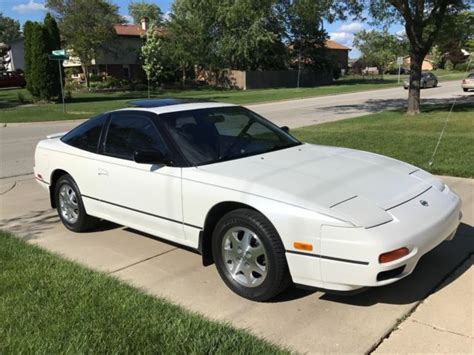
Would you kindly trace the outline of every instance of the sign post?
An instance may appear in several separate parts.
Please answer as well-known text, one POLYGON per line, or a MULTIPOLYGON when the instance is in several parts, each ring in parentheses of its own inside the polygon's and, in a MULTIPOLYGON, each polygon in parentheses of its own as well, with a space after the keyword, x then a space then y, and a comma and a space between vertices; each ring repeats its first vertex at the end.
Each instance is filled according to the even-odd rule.
POLYGON ((400 78, 401 66, 403 63, 403 57, 397 57, 398 73, 398 85, 400 82, 400 78))
POLYGON ((69 58, 68 54, 67 56, 64 49, 59 49, 61 50, 53 50, 51 54, 48 56, 50 60, 54 60, 58 61, 58 65, 60 78, 61 93, 63 109, 63 113, 66 114, 65 99, 63 84, 62 73, 61 62, 69 59, 69 58))

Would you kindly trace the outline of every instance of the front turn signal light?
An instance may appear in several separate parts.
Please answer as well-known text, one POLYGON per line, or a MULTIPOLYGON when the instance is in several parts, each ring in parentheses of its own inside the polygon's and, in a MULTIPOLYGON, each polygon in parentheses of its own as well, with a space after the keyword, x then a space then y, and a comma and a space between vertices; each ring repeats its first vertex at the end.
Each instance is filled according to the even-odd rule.
POLYGON ((307 251, 312 251, 313 249, 313 245, 308 243, 298 242, 294 242, 293 246, 294 246, 295 249, 307 251))
POLYGON ((379 263, 387 263, 401 258, 409 254, 409 249, 405 247, 404 247, 385 253, 381 254, 379 257, 379 263))

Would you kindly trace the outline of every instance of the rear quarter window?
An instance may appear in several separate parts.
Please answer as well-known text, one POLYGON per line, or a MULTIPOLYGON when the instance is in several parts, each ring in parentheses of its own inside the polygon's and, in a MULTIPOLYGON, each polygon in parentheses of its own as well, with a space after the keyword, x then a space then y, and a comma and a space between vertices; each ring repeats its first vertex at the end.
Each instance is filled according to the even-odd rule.
POLYGON ((90 152, 97 153, 98 149, 98 146, 102 130, 106 121, 107 115, 99 115, 101 116, 94 117, 75 128, 62 137, 61 140, 63 142, 74 147, 90 152))

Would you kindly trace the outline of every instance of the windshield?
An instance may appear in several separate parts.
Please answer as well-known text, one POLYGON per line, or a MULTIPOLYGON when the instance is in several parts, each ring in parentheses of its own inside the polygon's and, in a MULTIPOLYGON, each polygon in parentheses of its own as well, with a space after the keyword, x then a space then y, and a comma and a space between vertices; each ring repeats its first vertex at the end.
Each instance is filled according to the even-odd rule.
POLYGON ((254 113, 242 107, 219 107, 176 112, 160 115, 160 119, 165 125, 171 136, 190 164, 195 165, 202 165, 254 155, 291 147, 302 144, 299 141, 273 124, 254 113))

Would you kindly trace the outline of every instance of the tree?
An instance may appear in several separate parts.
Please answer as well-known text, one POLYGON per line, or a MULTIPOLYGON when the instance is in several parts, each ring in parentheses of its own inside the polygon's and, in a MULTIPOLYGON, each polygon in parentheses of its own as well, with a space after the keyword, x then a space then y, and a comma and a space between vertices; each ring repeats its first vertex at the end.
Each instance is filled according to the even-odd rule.
POLYGON ((408 98, 407 113, 413 115, 420 113, 420 88, 422 65, 424 59, 426 55, 430 50, 442 27, 445 16, 450 14, 454 14, 464 9, 465 5, 463 0, 370 0, 354 2, 351 0, 346 3, 350 3, 352 11, 357 12, 362 16, 360 6, 365 6, 376 21, 388 23, 401 21, 404 25, 406 34, 409 41, 410 67, 410 81, 408 98))
POLYGON ((470 41, 474 40, 474 11, 463 11, 461 12, 446 15, 440 33, 434 42, 440 53, 441 60, 450 60, 455 64, 465 61, 466 56, 462 51, 463 49, 471 52, 469 46, 470 41))
MULTIPOLYGON (((49 55, 53 50, 57 50, 61 48, 60 35, 59 29, 55 20, 48 12, 45 17, 44 23, 44 27, 46 31, 47 35, 46 42, 46 48, 49 55)), ((58 97, 61 95, 61 91, 60 76, 57 61, 53 61, 49 60, 48 63, 48 76, 47 78, 49 81, 47 85, 48 95, 50 97, 58 97)), ((62 65, 60 70, 63 70, 62 65)))
POLYGON ((148 3, 143 0, 142 1, 132 2, 129 3, 128 8, 129 15, 133 18, 133 22, 136 24, 140 24, 142 19, 144 18, 148 19, 149 23, 151 27, 157 26, 162 24, 163 20, 163 14, 159 6, 153 3, 148 3))
POLYGON ((46 7, 50 9, 58 21, 61 32, 68 46, 81 61, 86 80, 87 87, 89 87, 89 67, 92 61, 96 56, 98 51, 105 42, 113 38, 115 34, 113 25, 123 23, 123 19, 118 13, 118 7, 112 4, 107 0, 46 0, 46 7))
POLYGON ((287 51, 281 40, 282 29, 278 20, 274 5, 274 0, 253 1, 249 0, 230 1, 208 0, 204 1, 192 0, 176 0, 173 4, 169 22, 167 28, 170 45, 170 56, 178 61, 183 77, 189 67, 195 65, 206 70, 215 71, 228 68, 243 70, 270 69, 281 69, 285 65, 284 57, 287 51))
POLYGON ((398 56, 403 55, 407 53, 407 44, 403 39, 391 34, 387 30, 381 31, 368 31, 364 30, 355 34, 354 38, 353 45, 360 50, 364 62, 377 66, 383 74, 389 64, 394 62, 398 56))
POLYGON ((283 24, 285 41, 292 47, 292 62, 297 63, 300 68, 302 64, 320 69, 328 69, 331 63, 329 58, 325 50, 325 45, 328 35, 323 26, 323 18, 327 12, 326 3, 309 0, 283 0, 277 4, 283 24))
POLYGON ((50 71, 48 55, 48 49, 47 45, 48 41, 48 34, 45 28, 39 23, 35 23, 32 28, 31 37, 32 35, 30 48, 31 54, 31 59, 30 78, 32 90, 32 95, 37 99, 44 99, 48 100, 51 99, 50 93, 48 85, 49 85, 51 75, 50 71))
POLYGON ((153 27, 147 31, 145 38, 145 42, 141 49, 140 55, 142 62, 142 67, 146 74, 149 86, 151 82, 160 82, 162 78, 162 74, 164 70, 165 64, 165 58, 164 60, 166 54, 163 50, 165 40, 153 27))
POLYGON ((36 22, 26 22, 24 26, 24 31, 25 73, 27 84, 27 88, 36 100, 45 100, 49 101, 54 98, 59 97, 61 92, 60 90, 59 73, 56 61, 51 61, 48 57, 52 50, 60 49, 60 40, 59 31, 55 21, 51 15, 47 14, 43 24, 36 22))
POLYGON ((37 96, 34 93, 34 89, 31 78, 32 76, 32 64, 33 60, 32 51, 32 42, 34 27, 38 24, 34 22, 28 21, 24 24, 23 30, 24 36, 24 55, 25 67, 24 72, 28 90, 33 96, 37 96))
POLYGON ((222 65, 229 68, 241 70, 276 69, 280 69, 285 66, 282 57, 285 49, 281 41, 282 28, 278 22, 273 0, 262 0, 258 1, 248 0, 233 1, 228 0, 218 2, 215 27, 217 35, 215 39, 215 54, 220 60, 222 65))
POLYGON ((5 43, 7 44, 13 40, 17 39, 21 36, 20 27, 19 21, 13 19, 9 17, 5 16, 0 12, 0 43, 5 43))

